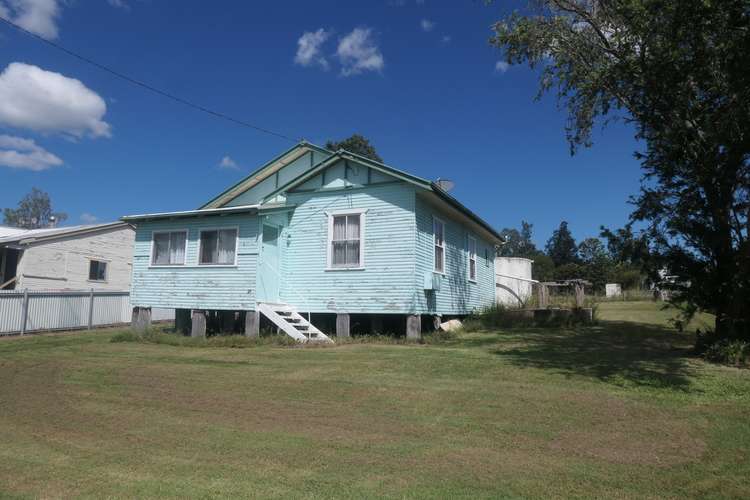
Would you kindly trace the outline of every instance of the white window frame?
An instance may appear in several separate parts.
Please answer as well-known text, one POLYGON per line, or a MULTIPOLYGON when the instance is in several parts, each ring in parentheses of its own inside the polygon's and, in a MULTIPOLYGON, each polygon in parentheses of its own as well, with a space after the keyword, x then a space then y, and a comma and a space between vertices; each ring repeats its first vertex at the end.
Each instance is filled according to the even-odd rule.
POLYGON ((201 267, 236 267, 237 265, 239 245, 240 236, 239 231, 239 226, 219 226, 215 227, 207 227, 199 229, 198 240, 198 249, 196 262, 196 266, 201 267), (202 234, 205 232, 220 231, 223 230, 236 230, 235 246, 234 259, 233 263, 229 264, 222 263, 222 264, 201 263, 202 241, 202 234))
POLYGON ((353 271, 365 269, 365 249, 366 227, 366 219, 367 209, 340 209, 342 210, 326 211, 325 213, 328 219, 327 224, 328 226, 326 260, 326 271, 353 271), (360 219, 360 252, 359 265, 346 267, 342 266, 332 267, 333 224, 334 216, 343 216, 345 215, 359 215, 360 219))
POLYGON ((88 276, 87 282, 104 283, 108 282, 110 261, 104 259, 92 258, 88 258, 89 263, 88 276), (91 279, 91 262, 105 263, 105 268, 104 279, 98 280, 100 279, 91 279))
POLYGON ((473 283, 477 282, 478 269, 477 256, 477 238, 471 235, 467 235, 467 273, 468 281, 473 283), (472 278, 471 271, 471 265, 472 261, 474 264, 474 275, 472 278), (472 256, 471 247, 471 242, 473 242, 474 248, 473 258, 472 256))
POLYGON ((187 229, 176 229, 174 230, 164 230, 152 231, 151 236, 151 251, 149 257, 149 267, 168 267, 185 266, 187 255, 188 239, 189 233, 187 229), (158 234, 170 234, 173 233, 185 233, 185 250, 183 253, 183 263, 167 264, 155 264, 154 261, 155 237, 158 234))
POLYGON ((432 233, 433 237, 432 248, 433 272, 438 274, 445 275, 446 273, 446 254, 447 256, 446 245, 447 227, 445 221, 437 216, 432 216, 432 233), (442 248, 442 253, 443 257, 442 262, 442 270, 438 270, 436 267, 437 262, 435 258, 435 249, 438 247, 442 248), (441 245, 437 244, 435 227, 437 222, 442 225, 443 240, 441 245))

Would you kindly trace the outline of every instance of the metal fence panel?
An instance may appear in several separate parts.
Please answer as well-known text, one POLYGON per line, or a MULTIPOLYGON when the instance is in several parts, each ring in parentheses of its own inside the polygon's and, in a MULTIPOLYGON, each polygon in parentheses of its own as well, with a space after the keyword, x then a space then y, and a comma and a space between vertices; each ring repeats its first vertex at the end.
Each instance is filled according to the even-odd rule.
POLYGON ((23 293, 14 291, 0 291, 0 334, 12 332, 16 332, 21 330, 21 325, 23 302, 23 293))
MULTIPOLYGON (((129 292, 105 291, 45 291, 1 290, 0 295, 0 335, 18 333, 24 331, 24 307, 25 293, 28 297, 25 332, 41 331, 73 329, 131 323, 132 308, 129 302, 129 292)), ((173 309, 156 309, 152 309, 152 321, 174 320, 175 314, 173 309)))
POLYGON ((60 329, 71 329, 87 327, 89 303, 87 293, 37 293, 29 292, 28 314, 26 331, 34 331, 60 329))

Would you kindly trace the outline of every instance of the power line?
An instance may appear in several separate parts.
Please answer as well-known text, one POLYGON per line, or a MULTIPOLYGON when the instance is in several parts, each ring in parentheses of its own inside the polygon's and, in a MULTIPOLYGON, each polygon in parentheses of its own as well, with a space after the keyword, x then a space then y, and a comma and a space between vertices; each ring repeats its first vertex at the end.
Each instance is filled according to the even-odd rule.
POLYGON ((298 141, 284 134, 267 129, 210 109, 182 98, 161 90, 81 55, 45 38, 27 30, 4 17, 0 16, 0 20, 15 29, 71 56, 130 83, 182 104, 218 118, 249 128, 293 142, 298 142, 298 141))

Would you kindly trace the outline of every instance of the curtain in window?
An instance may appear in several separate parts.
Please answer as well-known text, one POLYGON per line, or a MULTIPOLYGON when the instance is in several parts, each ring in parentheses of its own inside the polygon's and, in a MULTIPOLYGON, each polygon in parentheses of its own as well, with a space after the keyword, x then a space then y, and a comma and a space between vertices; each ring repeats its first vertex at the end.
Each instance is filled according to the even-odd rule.
POLYGON ((153 264, 164 265, 170 263, 169 249, 170 245, 170 234, 167 233, 154 234, 153 257, 153 264))
POLYGON ((348 215, 334 216, 333 221, 332 248, 332 260, 331 265, 334 267, 356 267, 360 265, 360 215, 348 215))
POLYGON ((218 263, 223 264, 235 264, 236 234, 236 230, 232 229, 230 230, 223 230, 219 231, 218 246, 218 263))
POLYGON ((218 264, 231 265, 235 263, 235 253, 237 232, 235 228, 222 230, 206 231, 201 232, 201 247, 200 264, 218 264))
POLYGON ((169 264, 180 264, 184 263, 185 253, 186 233, 182 232, 174 232, 169 235, 170 244, 169 247, 169 264))

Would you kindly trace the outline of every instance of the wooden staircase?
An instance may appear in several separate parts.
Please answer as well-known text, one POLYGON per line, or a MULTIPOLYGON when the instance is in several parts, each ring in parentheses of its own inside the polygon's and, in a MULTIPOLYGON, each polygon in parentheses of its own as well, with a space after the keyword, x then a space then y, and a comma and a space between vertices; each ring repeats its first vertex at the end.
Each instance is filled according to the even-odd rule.
POLYGON ((334 343, 331 339, 296 311, 294 307, 288 304, 261 302, 258 305, 258 311, 262 314, 289 336, 300 342, 325 342, 334 343))

